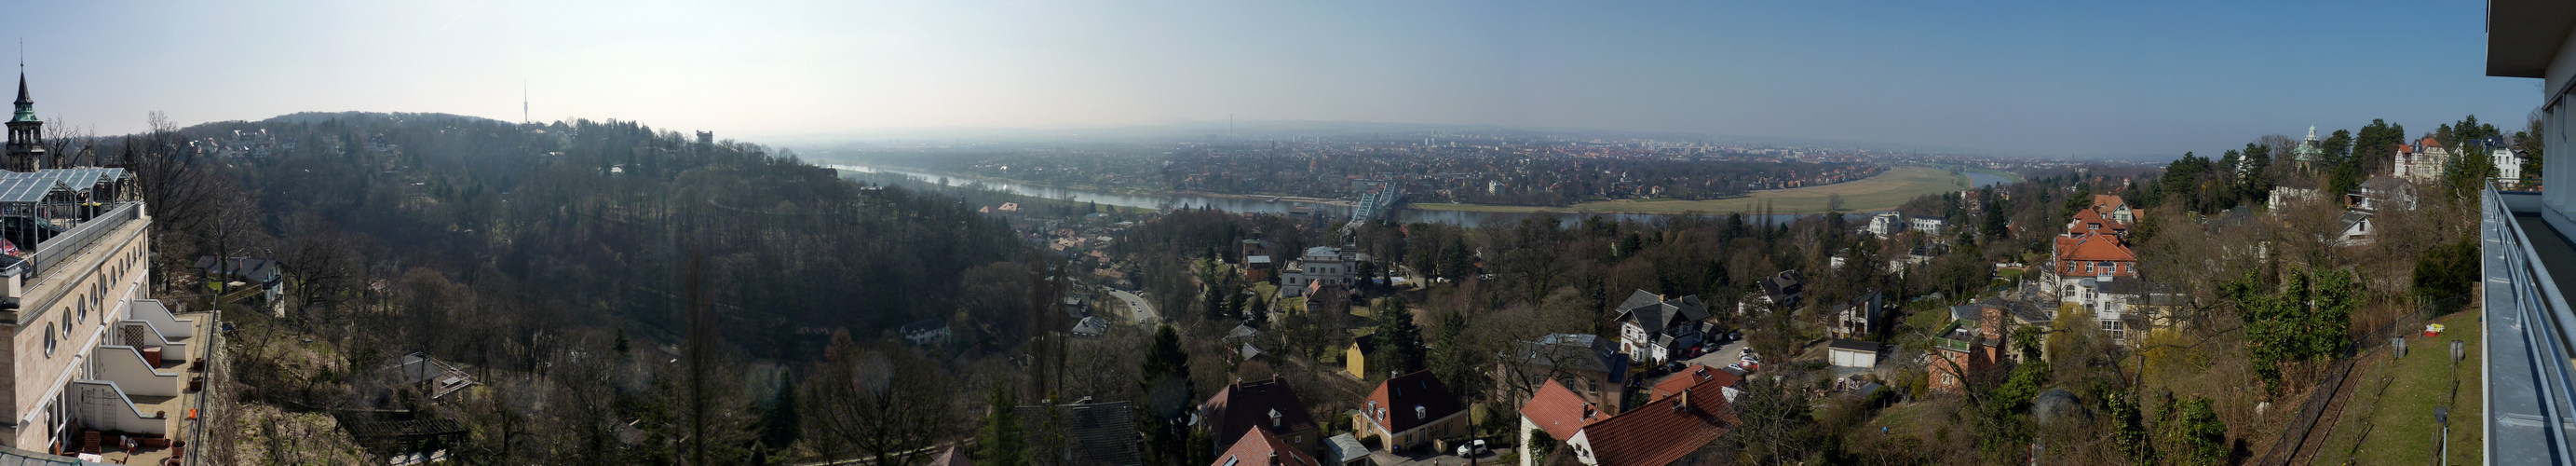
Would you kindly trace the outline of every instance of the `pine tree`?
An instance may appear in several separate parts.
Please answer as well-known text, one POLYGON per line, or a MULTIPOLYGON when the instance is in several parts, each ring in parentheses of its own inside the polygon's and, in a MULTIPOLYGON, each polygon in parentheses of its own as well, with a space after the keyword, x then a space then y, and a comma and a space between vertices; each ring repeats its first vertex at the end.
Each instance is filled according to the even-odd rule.
POLYGON ((978 445, 981 464, 995 466, 1017 466, 1026 464, 1023 421, 1017 416, 1017 401, 1010 389, 997 386, 987 396, 989 410, 983 424, 978 433, 978 445))

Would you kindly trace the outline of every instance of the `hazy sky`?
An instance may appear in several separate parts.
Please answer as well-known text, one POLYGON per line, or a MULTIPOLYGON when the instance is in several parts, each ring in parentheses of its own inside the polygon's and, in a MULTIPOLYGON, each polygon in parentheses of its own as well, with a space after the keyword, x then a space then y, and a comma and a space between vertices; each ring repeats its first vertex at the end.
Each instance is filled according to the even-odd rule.
POLYGON ((2538 80, 2483 77, 2483 2, 1812 2, 1158 1, 1150 2, 833 0, 812 2, 223 2, 44 2, 16 5, 10 21, 24 37, 28 70, 41 116, 110 133, 136 131, 154 109, 184 124, 339 110, 441 112, 518 120, 523 82, 532 90, 536 119, 611 118, 745 139, 919 128, 1153 124, 1224 118, 1490 124, 1805 137, 1935 145, 2032 155, 2211 153, 2269 134, 2354 128, 2383 117, 2418 134, 2471 113, 2516 129, 2540 98, 2538 80))

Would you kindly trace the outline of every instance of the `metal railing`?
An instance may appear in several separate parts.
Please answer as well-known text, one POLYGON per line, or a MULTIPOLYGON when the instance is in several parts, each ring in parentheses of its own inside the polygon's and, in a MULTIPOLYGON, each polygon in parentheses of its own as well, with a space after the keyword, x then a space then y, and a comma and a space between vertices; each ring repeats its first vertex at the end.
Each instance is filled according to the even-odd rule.
MULTIPOLYGON (((2569 431, 2576 430, 2576 378, 2571 378, 2571 336, 2576 334, 2576 318, 2545 263, 2514 213, 2516 204, 2547 213, 2535 194, 2520 191, 2509 196, 2492 185, 2483 194, 2481 235, 2482 239, 2484 336, 2481 350, 2483 399, 2484 456, 2489 464, 2576 464, 2576 454, 2571 454, 2569 431)), ((2560 238, 2540 238, 2547 241, 2564 241, 2560 238)))
POLYGON ((129 221, 140 219, 144 214, 142 202, 125 202, 117 205, 105 213, 85 221, 62 233, 41 242, 35 249, 33 275, 41 276, 53 266, 76 255, 82 249, 129 221))

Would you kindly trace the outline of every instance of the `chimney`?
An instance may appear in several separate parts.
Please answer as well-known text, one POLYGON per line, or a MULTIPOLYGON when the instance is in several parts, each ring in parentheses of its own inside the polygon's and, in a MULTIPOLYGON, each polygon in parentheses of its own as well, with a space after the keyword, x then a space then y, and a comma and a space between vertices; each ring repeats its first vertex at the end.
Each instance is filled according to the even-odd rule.
POLYGON ((1676 412, 1689 412, 1691 408, 1690 400, 1688 396, 1692 390, 1684 388, 1677 396, 1678 400, 1674 408, 1676 412))

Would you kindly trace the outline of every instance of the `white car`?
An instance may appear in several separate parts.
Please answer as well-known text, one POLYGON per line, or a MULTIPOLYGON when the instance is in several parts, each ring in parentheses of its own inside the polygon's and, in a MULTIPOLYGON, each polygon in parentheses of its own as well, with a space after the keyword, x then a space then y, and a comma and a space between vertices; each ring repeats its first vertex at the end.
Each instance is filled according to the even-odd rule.
POLYGON ((1490 452, 1486 444, 1485 440, 1479 439, 1468 443, 1459 445, 1455 452, 1457 456, 1464 457, 1470 457, 1482 455, 1490 452))

